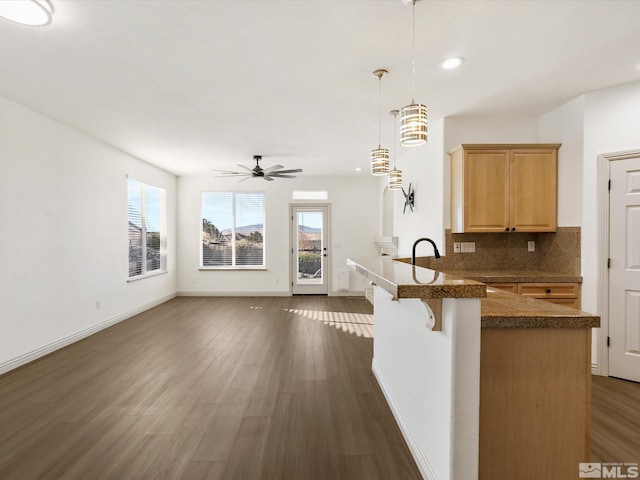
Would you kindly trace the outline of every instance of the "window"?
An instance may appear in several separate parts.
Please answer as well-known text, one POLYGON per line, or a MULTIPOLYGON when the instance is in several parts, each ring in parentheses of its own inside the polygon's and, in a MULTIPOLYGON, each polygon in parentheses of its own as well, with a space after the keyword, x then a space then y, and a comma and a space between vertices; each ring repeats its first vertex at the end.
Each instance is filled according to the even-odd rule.
POLYGON ((202 245, 201 268, 253 268, 265 266, 264 256, 264 194, 260 192, 202 192, 202 230, 201 241, 202 245))
POLYGON ((328 200, 328 191, 310 191, 302 190, 304 191, 294 190, 292 193, 292 200, 328 200))
POLYGON ((150 273, 166 272, 166 193, 164 189, 145 184, 132 179, 128 179, 128 230, 129 252, 129 278, 145 276, 150 273))

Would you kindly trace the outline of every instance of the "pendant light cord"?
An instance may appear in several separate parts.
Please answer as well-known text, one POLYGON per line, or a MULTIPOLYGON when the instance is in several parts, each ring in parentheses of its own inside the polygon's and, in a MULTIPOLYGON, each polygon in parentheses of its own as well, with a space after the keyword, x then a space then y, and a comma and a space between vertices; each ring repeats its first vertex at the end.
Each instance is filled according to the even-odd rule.
POLYGON ((397 113, 394 113, 394 129, 393 127, 394 133, 393 151, 394 153, 394 171, 396 168, 397 157, 396 142, 396 135, 397 113))
POLYGON ((379 133, 379 143, 378 147, 380 150, 381 146, 381 84, 382 74, 378 74, 379 84, 379 88, 378 109, 378 113, 379 133))
POLYGON ((412 3, 412 104, 415 103, 415 6, 416 0, 413 0, 412 3))

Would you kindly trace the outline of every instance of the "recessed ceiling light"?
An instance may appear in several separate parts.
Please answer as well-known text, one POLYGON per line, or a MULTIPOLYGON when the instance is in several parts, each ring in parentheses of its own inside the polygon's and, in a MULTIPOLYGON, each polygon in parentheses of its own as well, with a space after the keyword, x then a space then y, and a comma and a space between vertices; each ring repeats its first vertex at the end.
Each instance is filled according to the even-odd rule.
POLYGON ((357 167, 356 166, 355 171, 362 171, 362 168, 361 167, 357 167))
POLYGON ((52 20, 53 8, 48 0, 0 0, 0 17, 4 18, 11 21, 25 25, 34 26, 44 26, 50 24, 52 20))
POLYGON ((440 63, 440 67, 443 69, 454 69, 458 67, 464 62, 464 58, 460 57, 449 57, 444 60, 440 63))

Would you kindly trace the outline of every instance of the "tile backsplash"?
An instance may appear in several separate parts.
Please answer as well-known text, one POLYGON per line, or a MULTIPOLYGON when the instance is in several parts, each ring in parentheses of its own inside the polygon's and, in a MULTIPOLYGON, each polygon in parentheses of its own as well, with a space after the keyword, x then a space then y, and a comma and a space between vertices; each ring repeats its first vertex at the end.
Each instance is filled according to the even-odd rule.
POLYGON ((558 227, 557 232, 549 233, 474 233, 454 234, 449 230, 445 231, 446 254, 441 259, 437 260, 440 268, 472 270, 484 270, 488 269, 505 270, 541 270, 576 275, 581 275, 581 227, 558 227), (454 242, 475 242, 475 253, 453 253, 454 242), (535 252, 528 252, 528 241, 535 241, 535 252))

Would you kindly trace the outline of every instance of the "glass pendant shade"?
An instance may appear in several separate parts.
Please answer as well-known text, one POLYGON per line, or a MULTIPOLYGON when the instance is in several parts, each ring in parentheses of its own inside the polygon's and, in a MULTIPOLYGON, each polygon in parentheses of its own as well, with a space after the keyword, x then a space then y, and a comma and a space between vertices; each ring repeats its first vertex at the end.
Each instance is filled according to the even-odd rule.
POLYGON ((390 171, 388 181, 388 190, 402 190, 402 171, 395 168, 390 171))
POLYGON ((404 147, 410 147, 422 145, 427 142, 427 107, 422 104, 413 103, 400 109, 400 145, 404 147))
POLYGON ((378 176, 385 175, 389 174, 390 169, 389 154, 389 150, 379 147, 371 151, 371 175, 378 176))

